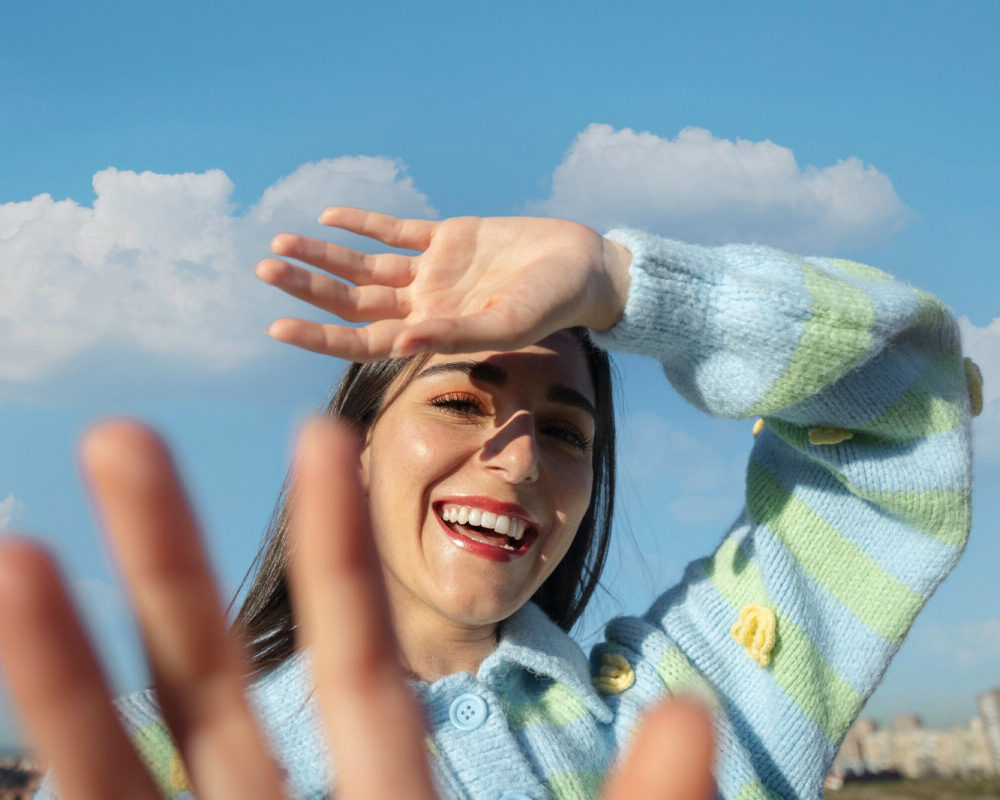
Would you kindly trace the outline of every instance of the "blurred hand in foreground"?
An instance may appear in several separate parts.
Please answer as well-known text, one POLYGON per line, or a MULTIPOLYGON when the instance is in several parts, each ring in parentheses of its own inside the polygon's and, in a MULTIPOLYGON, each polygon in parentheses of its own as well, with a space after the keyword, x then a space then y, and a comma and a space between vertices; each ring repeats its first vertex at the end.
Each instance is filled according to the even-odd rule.
MULTIPOLYGON (((227 630, 223 608, 191 511, 165 445, 152 431, 133 422, 115 421, 96 426, 81 446, 84 472, 138 618, 164 718, 177 743, 195 794, 201 800, 274 799, 286 797, 281 775, 246 698, 242 649, 227 630)), ((398 658, 378 562, 357 477, 358 444, 352 433, 327 420, 308 424, 299 441, 295 476, 290 576, 302 647, 310 648, 321 715, 336 765, 336 792, 341 800, 432 800, 435 796, 427 763, 421 710, 407 686, 398 658)), ((11 538, 0 543, 0 664, 29 734, 67 800, 153 800, 161 794, 125 735, 92 647, 72 607, 66 586, 50 556, 36 544, 11 538)), ((666 701, 647 713, 620 768, 608 778, 603 800, 707 800, 715 796, 711 768, 714 743, 709 714, 691 700, 666 701)))

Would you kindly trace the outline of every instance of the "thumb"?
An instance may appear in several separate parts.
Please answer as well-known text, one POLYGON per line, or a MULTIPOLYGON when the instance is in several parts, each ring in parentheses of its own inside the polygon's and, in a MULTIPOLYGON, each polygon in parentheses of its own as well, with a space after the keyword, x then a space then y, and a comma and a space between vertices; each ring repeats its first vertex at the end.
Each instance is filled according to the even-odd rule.
POLYGON ((637 732, 622 763, 608 779, 602 800, 712 800, 715 796, 715 785, 712 773, 715 739, 710 712, 698 701, 685 697, 674 697, 660 703, 643 715, 637 732))

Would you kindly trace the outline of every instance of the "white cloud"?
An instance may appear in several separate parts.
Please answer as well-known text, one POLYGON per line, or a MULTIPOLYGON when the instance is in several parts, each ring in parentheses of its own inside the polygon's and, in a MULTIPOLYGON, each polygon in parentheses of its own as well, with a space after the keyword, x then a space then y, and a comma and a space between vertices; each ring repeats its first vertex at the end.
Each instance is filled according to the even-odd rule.
POLYGON ((383 157, 344 157, 304 164, 266 190, 257 203, 241 216, 232 202, 233 183, 222 171, 169 175, 105 169, 94 176, 95 199, 92 208, 43 194, 28 201, 0 204, 0 388, 16 395, 16 388, 43 381, 67 365, 106 351, 133 357, 152 355, 178 359, 193 369, 224 370, 245 364, 260 353, 261 330, 280 307, 277 293, 252 278, 252 266, 267 253, 267 242, 282 229, 335 238, 315 221, 320 210, 331 203, 369 206, 408 216, 437 216, 426 197, 417 190, 402 163, 383 157))
POLYGON ((14 520, 24 512, 24 504, 20 501, 10 492, 3 500, 0 500, 0 530, 9 527, 14 520))
POLYGON ((915 628, 913 634, 921 649, 948 658, 952 658, 959 667, 975 667, 985 664, 996 663, 1000 664, 1000 619, 995 618, 976 622, 965 622, 955 625, 932 625, 915 628))
POLYGON ((844 158, 832 166, 800 168, 792 151, 770 141, 724 140, 699 127, 684 128, 674 140, 630 129, 616 130, 605 124, 591 124, 578 136, 561 164, 554 170, 550 198, 530 206, 535 213, 573 218, 603 230, 612 225, 628 225, 691 241, 703 242, 754 241, 822 255, 878 241, 900 230, 911 213, 896 194, 888 177, 854 157, 844 158))
POLYGON ((973 421, 973 428, 976 457, 987 460, 1000 459, 1000 316, 994 319, 984 327, 977 327, 965 316, 958 320, 962 333, 964 350, 967 356, 973 359, 979 366, 983 375, 984 408, 982 414, 973 421))

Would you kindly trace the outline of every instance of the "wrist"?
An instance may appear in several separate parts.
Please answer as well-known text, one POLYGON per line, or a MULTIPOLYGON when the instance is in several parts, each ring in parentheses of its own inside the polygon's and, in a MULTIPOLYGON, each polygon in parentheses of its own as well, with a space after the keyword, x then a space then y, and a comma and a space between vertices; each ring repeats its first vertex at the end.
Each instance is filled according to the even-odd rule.
POLYGON ((599 271, 600 276, 594 294, 592 319, 587 326, 597 331, 609 331, 622 316, 628 297, 631 280, 629 269, 632 258, 632 252, 623 245, 611 239, 602 236, 602 262, 599 271))

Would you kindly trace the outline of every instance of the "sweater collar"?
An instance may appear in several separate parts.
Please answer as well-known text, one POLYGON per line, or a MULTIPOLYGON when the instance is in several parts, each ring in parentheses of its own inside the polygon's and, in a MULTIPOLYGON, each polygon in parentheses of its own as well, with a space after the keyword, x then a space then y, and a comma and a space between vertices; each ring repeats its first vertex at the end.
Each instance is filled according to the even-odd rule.
POLYGON ((592 685, 588 660, 576 642, 560 628, 534 603, 528 602, 501 625, 500 641, 496 650, 481 663, 477 678, 497 691, 501 690, 505 677, 512 667, 524 669, 551 679, 562 684, 572 691, 596 719, 603 723, 610 723, 614 717, 611 710, 592 685))
MULTIPOLYGON (((477 679, 501 694, 508 675, 514 669, 522 669, 551 679, 567 687, 599 722, 610 723, 614 714, 592 685, 588 660, 576 642, 553 622, 536 604, 529 602, 501 624, 499 646, 480 664, 477 679)), ((280 719, 300 713, 313 690, 304 654, 296 653, 280 667, 257 681, 253 691, 262 717, 280 719)), ((425 692, 429 687, 421 682, 417 686, 418 694, 425 692)))

